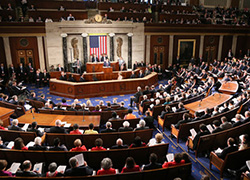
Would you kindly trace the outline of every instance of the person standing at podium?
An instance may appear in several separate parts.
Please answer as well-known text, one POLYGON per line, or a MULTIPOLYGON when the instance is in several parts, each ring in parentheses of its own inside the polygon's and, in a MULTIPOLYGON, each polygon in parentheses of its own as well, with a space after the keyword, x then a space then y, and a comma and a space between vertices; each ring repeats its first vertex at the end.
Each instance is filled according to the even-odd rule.
POLYGON ((104 63, 103 67, 110 67, 110 62, 108 58, 104 61, 104 63))
POLYGON ((81 71, 82 63, 78 58, 75 63, 76 67, 76 73, 81 74, 81 71))
POLYGON ((92 58, 92 62, 95 63, 99 62, 99 60, 97 56, 96 55, 95 53, 92 58))
POLYGON ((107 58, 108 60, 108 58, 107 54, 102 54, 102 55, 100 59, 101 62, 104 62, 107 58))

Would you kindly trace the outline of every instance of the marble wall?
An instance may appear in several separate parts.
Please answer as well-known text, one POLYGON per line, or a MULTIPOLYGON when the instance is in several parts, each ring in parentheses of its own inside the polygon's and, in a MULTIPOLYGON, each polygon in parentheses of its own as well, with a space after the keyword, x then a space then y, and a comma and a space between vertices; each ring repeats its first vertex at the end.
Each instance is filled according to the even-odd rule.
MULTIPOLYGON (((63 37, 67 36, 67 49, 68 61, 71 62, 72 53, 71 48, 72 48, 71 41, 75 37, 78 41, 79 59, 83 61, 84 54, 83 49, 82 38, 82 34, 97 33, 115 33, 114 40, 114 60, 117 60, 117 54, 116 50, 117 46, 117 38, 121 37, 123 41, 122 50, 122 55, 123 59, 127 62, 128 58, 128 38, 127 33, 133 33, 132 40, 132 62, 144 60, 145 42, 144 27, 144 23, 119 22, 112 22, 112 24, 100 24, 98 23, 88 24, 83 21, 67 21, 63 22, 58 22, 46 23, 46 41, 48 57, 48 66, 60 64, 64 65, 63 64, 63 37)), ((110 52, 110 39, 108 35, 107 49, 108 57, 110 52)), ((87 41, 88 47, 87 52, 89 57, 89 39, 87 36, 87 41)))

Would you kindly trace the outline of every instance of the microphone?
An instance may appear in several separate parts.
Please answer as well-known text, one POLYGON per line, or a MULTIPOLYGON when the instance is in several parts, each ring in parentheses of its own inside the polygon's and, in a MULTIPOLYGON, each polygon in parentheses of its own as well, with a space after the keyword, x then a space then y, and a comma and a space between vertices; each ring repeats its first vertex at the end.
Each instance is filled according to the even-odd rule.
POLYGON ((86 121, 84 119, 84 108, 83 111, 83 118, 82 122, 86 121))
POLYGON ((202 100, 200 100, 200 102, 198 106, 200 107, 202 102, 202 100))

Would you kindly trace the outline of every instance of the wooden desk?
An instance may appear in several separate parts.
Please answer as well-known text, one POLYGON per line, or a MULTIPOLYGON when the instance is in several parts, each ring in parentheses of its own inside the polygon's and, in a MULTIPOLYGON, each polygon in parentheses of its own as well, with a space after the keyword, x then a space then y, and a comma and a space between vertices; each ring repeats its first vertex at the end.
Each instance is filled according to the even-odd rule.
MULTIPOLYGON (((94 72, 104 72, 105 67, 103 67, 104 62, 103 64, 103 62, 93 63, 90 62, 86 63, 86 69, 87 73, 94 72)), ((110 62, 110 66, 113 70, 114 71, 119 71, 119 65, 117 61, 115 62, 110 62)))
POLYGON ((197 101, 189 104, 184 105, 185 108, 190 111, 190 114, 195 115, 193 114, 197 111, 203 111, 207 108, 211 109, 226 102, 227 101, 231 98, 233 97, 231 95, 216 93, 212 95, 205 98, 201 101, 197 101))
POLYGON ((87 129, 89 124, 92 123, 93 123, 95 128, 99 128, 100 120, 100 115, 89 115, 91 116, 85 115, 84 118, 84 122, 83 120, 83 116, 71 115, 65 115, 47 114, 43 114, 35 113, 34 115, 35 119, 33 119, 32 113, 26 113, 26 114, 18 118, 19 122, 19 123, 23 124, 27 123, 31 124, 34 120, 35 121, 39 124, 37 125, 46 126, 54 126, 57 119, 59 119, 63 122, 71 123, 71 127, 72 126, 76 123, 82 128, 87 129))
POLYGON ((157 85, 158 81, 158 74, 154 72, 151 73, 151 74, 143 78, 126 79, 120 80, 97 81, 87 82, 75 82, 77 83, 54 79, 50 79, 50 92, 51 94, 65 97, 73 98, 77 98, 79 99, 89 97, 93 97, 108 96, 113 95, 126 94, 135 93, 138 86, 141 86, 142 90, 146 85, 150 86, 153 85, 157 85))
POLYGON ((0 107, 0 118, 3 122, 3 126, 5 127, 9 125, 10 125, 10 115, 14 113, 14 110, 13 109, 3 108, 5 107, 0 107))
POLYGON ((234 94, 236 93, 238 89, 238 85, 237 81, 230 81, 228 82, 223 82, 220 88, 219 89, 220 92, 227 94, 234 94))

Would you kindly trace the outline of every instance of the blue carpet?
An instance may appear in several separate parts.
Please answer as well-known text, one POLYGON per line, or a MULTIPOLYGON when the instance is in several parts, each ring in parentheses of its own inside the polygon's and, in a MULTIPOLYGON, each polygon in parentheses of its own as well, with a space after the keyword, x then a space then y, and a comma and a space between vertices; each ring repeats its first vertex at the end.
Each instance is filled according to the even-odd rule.
MULTIPOLYGON (((219 172, 213 165, 212 170, 209 169, 209 158, 202 157, 198 157, 198 159, 195 158, 195 156, 194 152, 189 152, 188 154, 190 155, 192 162, 192 175, 189 180, 197 179, 201 179, 202 175, 206 174, 209 175, 212 180, 218 180, 220 179, 219 172)), ((112 99, 117 99, 118 103, 122 101, 126 102, 125 103, 125 107, 128 107, 130 103, 130 97, 134 95, 132 94, 128 94, 124 95, 108 96, 100 97, 88 98, 80 99, 78 100, 82 103, 86 103, 87 100, 91 100, 93 106, 98 105, 100 100, 103 100, 106 105, 107 102, 111 102, 114 100, 112 99)), ((167 136, 171 135, 169 130, 164 130, 165 135, 164 138, 164 142, 169 143, 169 153, 187 152, 187 148, 186 147, 185 142, 181 141, 178 145, 175 138, 171 139, 167 136)), ((55 103, 61 102, 61 100, 65 97, 54 96, 56 95, 51 95, 49 92, 49 88, 47 87, 36 89, 34 85, 27 85, 28 89, 32 92, 35 92, 38 98, 41 94, 45 94, 46 98, 46 99, 50 99, 55 103)), ((138 117, 143 117, 145 116, 139 114, 137 108, 133 106, 133 114, 134 114, 138 117)), ((66 99, 68 104, 70 105, 74 100, 75 99, 65 98, 66 99)), ((159 84, 165 84, 164 80, 160 81, 159 80, 159 84)), ((159 131, 155 130, 153 134, 153 136, 159 131)), ((157 122, 155 119, 155 124, 157 128, 157 122)), ((162 131, 161 127, 159 130, 162 131)), ((229 178, 223 178, 226 179, 231 179, 229 178)))

